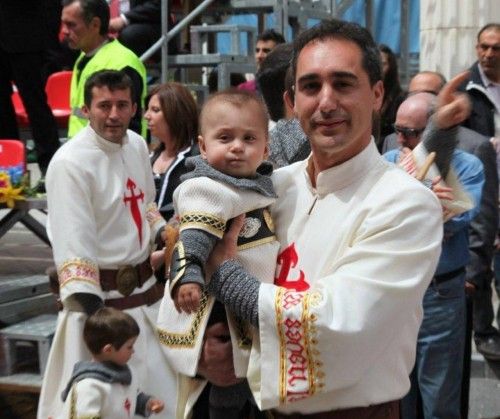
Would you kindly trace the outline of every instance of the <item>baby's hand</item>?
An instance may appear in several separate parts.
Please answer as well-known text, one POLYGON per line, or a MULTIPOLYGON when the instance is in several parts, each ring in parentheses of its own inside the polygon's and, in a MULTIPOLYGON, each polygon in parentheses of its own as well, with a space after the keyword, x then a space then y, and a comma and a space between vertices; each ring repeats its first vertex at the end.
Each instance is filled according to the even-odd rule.
POLYGON ((164 404, 162 400, 152 398, 148 400, 147 405, 147 409, 151 412, 156 414, 161 412, 164 408, 164 404))
POLYGON ((199 284, 193 283, 187 283, 179 286, 177 290, 174 294, 174 303, 176 308, 178 312, 184 311, 185 313, 189 314, 198 310, 200 304, 201 294, 201 288, 199 284))

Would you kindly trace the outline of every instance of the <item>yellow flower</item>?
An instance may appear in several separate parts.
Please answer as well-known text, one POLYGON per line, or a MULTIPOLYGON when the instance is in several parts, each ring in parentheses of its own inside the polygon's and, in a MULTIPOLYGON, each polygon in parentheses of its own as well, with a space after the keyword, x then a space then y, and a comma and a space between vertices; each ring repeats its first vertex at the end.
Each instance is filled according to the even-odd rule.
POLYGON ((23 186, 15 188, 11 185, 10 176, 5 172, 0 172, 0 203, 6 204, 10 208, 14 207, 16 200, 25 200, 25 198, 22 194, 23 190, 23 186))

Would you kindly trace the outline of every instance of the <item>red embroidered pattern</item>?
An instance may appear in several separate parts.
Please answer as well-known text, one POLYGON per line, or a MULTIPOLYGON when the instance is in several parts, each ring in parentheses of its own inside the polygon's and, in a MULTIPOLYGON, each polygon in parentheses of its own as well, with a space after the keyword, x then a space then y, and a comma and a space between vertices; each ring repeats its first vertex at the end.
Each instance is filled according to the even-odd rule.
POLYGON ((324 375, 319 369, 322 364, 316 359, 319 354, 316 348, 316 328, 314 324, 316 320, 316 315, 310 313, 310 303, 320 299, 319 293, 300 293, 280 288, 276 296, 275 305, 280 344, 280 376, 279 391, 281 403, 290 403, 310 396, 316 393, 319 388, 323 387, 323 379, 324 375))
POLYGON ((79 258, 76 258, 65 261, 58 269, 58 274, 60 286, 61 288, 71 281, 77 280, 82 281, 86 281, 99 286, 98 271, 97 265, 91 261, 79 258))

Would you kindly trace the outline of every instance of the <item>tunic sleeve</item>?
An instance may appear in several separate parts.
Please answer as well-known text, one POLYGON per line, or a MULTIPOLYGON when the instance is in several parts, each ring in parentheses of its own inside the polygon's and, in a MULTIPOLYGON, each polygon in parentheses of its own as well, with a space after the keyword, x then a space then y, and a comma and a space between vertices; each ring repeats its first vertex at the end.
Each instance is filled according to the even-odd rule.
POLYGON ((59 277, 61 300, 66 303, 68 298, 76 292, 93 294, 104 300, 103 293, 100 286, 96 252, 98 248, 97 243, 97 235, 92 198, 91 184, 86 177, 86 173, 66 159, 59 159, 52 162, 47 173, 48 231, 51 241, 59 277))

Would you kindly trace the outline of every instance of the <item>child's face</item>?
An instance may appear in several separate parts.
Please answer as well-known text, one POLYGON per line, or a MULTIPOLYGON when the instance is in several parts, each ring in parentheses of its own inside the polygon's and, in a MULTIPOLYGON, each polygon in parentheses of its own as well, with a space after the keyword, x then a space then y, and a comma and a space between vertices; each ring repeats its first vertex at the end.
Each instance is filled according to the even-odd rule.
POLYGON ((239 107, 225 101, 218 101, 210 105, 204 115, 202 134, 199 138, 200 151, 203 158, 213 167, 221 172, 234 177, 249 177, 254 176, 258 167, 267 156, 268 152, 267 134, 268 130, 268 121, 262 117, 262 112, 257 102, 251 101, 239 107))
POLYGON ((108 360, 113 362, 119 365, 126 365, 129 360, 134 352, 134 348, 133 347, 137 338, 138 337, 133 337, 126 341, 119 349, 115 349, 112 345, 108 353, 108 360))

